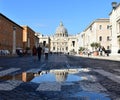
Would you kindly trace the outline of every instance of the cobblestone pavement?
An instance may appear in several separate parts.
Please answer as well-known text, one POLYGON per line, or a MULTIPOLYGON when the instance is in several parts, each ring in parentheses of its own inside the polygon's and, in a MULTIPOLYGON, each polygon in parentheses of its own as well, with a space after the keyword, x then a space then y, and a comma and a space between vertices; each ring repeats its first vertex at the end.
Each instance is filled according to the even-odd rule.
POLYGON ((43 58, 40 62, 38 61, 34 62, 32 56, 20 57, 0 57, 0 100, 120 100, 120 61, 111 60, 105 59, 99 59, 83 57, 66 55, 51 55, 50 54, 48 62, 44 60, 44 56, 41 57, 43 58), (43 71, 53 70, 55 69, 59 70, 62 69, 66 69, 72 72, 73 70, 77 69, 78 73, 74 73, 72 74, 81 78, 81 80, 73 81, 75 79, 71 79, 71 81, 60 82, 51 81, 38 83, 34 83, 34 82, 30 80, 34 78, 35 73, 37 73, 43 71), (22 76, 27 74, 25 73, 32 73, 32 76, 29 75, 29 79, 30 77, 31 79, 25 80, 22 76))

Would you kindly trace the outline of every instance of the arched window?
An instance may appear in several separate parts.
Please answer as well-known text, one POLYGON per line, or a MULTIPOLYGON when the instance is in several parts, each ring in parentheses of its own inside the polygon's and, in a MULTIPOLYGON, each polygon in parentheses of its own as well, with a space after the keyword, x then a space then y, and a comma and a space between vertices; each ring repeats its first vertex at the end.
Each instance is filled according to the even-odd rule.
POLYGON ((75 41, 72 41, 72 44, 74 48, 75 46, 75 41))
POLYGON ((55 47, 53 47, 53 50, 55 50, 55 47))

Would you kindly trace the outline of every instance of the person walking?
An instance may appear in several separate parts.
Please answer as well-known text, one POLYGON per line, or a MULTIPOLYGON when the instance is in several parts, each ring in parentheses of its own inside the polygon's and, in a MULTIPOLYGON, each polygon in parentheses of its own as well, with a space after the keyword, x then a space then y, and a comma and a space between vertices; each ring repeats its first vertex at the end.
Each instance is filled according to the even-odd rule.
POLYGON ((103 56, 105 56, 105 52, 106 54, 105 50, 106 51, 103 45, 102 49, 103 53, 103 56))
POLYGON ((104 55, 103 54, 103 50, 102 47, 99 48, 100 56, 104 55))
POLYGON ((37 50, 36 46, 33 46, 32 50, 32 54, 34 62, 36 62, 37 50))
POLYGON ((39 62, 41 59, 42 49, 43 48, 39 45, 37 49, 38 59, 39 62))
POLYGON ((49 50, 47 45, 44 50, 45 56, 45 60, 48 60, 48 56, 49 50))
POLYGON ((87 51, 88 57, 89 57, 91 52, 90 52, 89 48, 87 51))

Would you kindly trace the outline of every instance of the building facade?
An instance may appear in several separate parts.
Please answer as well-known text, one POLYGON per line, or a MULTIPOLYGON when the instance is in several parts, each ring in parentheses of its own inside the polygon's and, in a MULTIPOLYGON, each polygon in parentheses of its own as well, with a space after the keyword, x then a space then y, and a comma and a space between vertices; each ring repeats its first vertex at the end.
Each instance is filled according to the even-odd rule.
POLYGON ((39 33, 39 37, 38 35, 39 39, 39 44, 43 47, 45 47, 47 45, 50 49, 50 37, 48 36, 43 36, 43 35, 39 33))
POLYGON ((33 46, 37 44, 37 36, 35 32, 34 33, 34 29, 33 31, 29 26, 22 26, 23 28, 23 48, 25 51, 28 47, 30 50, 34 47, 33 46))
POLYGON ((85 30, 83 30, 85 31, 80 34, 80 38, 81 44, 80 42, 81 45, 79 46, 82 46, 92 51, 92 49, 91 44, 94 43, 99 43, 101 47, 102 46, 106 48, 104 49, 111 49, 110 42, 110 36, 109 23, 109 19, 97 19, 90 24, 85 30))
POLYGON ((16 48, 22 48, 23 46, 22 40, 23 34, 23 28, 8 18, 2 14, 0 12, 0 50, 8 50, 11 52, 9 53, 15 54, 16 52, 16 48))
POLYGON ((61 21, 59 25, 56 29, 56 31, 54 35, 52 36, 47 37, 49 36, 42 36, 41 34, 40 39, 40 43, 45 44, 45 43, 49 45, 50 51, 56 53, 78 53, 78 40, 77 36, 74 35, 72 36, 69 35, 67 30, 64 26, 62 22, 61 21))
POLYGON ((25 50, 29 48, 31 50, 34 45, 36 45, 36 47, 39 42, 38 41, 39 39, 37 34, 36 36, 36 34, 30 27, 26 26, 21 26, 17 24, 2 14, 0 12, 0 50, 4 51, 5 50, 11 51, 10 52, 10 54, 16 54, 16 50, 19 49, 25 50))
POLYGON ((111 45, 112 49, 111 47, 112 54, 118 54, 118 52, 120 49, 120 4, 118 4, 115 2, 111 3, 113 4, 113 8, 111 13, 109 14, 110 18, 111 33, 111 45))

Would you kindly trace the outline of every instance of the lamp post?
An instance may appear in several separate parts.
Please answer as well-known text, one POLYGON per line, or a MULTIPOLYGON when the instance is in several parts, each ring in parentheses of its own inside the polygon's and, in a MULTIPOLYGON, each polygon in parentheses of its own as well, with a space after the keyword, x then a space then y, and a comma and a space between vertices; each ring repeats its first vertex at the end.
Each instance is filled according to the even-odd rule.
POLYGON ((12 54, 16 54, 16 28, 17 27, 13 26, 13 47, 12 54))
POLYGON ((112 2, 112 6, 114 10, 117 6, 117 2, 112 2))

